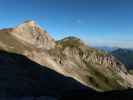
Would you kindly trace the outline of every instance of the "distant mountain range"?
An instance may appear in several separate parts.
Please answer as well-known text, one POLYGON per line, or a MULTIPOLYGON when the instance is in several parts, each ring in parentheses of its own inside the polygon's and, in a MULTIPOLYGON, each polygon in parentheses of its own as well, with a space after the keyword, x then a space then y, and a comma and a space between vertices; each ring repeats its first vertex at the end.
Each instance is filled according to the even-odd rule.
POLYGON ((133 50, 133 48, 125 48, 117 47, 105 46, 93 46, 93 47, 98 49, 101 50, 108 52, 110 52, 114 51, 118 49, 129 50, 133 50))
POLYGON ((100 50, 106 51, 107 52, 111 52, 118 49, 118 47, 114 47, 104 46, 94 46, 94 48, 96 48, 100 50))
POLYGON ((111 54, 121 61, 121 62, 127 66, 127 68, 132 69, 133 69, 133 50, 129 49, 122 49, 120 48, 116 50, 111 52, 111 54))
MULTIPOLYGON (((35 21, 29 20, 21 24, 14 28, 9 28, 0 30, 0 51, 1 49, 0 56, 0 86, 0 96, 7 96, 18 95, 16 96, 29 95, 38 96, 51 95, 57 97, 61 95, 66 96, 65 94, 71 91, 86 91, 90 93, 96 94, 100 92, 103 92, 115 90, 124 90, 129 88, 133 88, 133 77, 128 71, 122 60, 121 60, 115 55, 114 51, 110 53, 91 47, 87 45, 77 37, 70 36, 60 40, 56 40, 50 36, 48 32, 42 29, 35 21)), ((111 48, 107 50, 112 51, 111 48)))
POLYGON ((125 64, 125 66, 129 69, 133 69, 133 49, 131 48, 124 48, 112 47, 103 46, 99 47, 94 47, 100 50, 102 50, 106 52, 110 53, 118 59, 124 64, 125 64))

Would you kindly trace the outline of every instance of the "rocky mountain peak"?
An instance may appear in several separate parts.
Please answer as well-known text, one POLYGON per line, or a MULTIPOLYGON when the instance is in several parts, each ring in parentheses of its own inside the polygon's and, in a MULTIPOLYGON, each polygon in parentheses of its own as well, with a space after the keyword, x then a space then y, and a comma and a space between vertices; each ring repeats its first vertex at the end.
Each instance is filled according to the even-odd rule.
POLYGON ((23 25, 24 23, 25 25, 33 27, 38 26, 36 22, 33 20, 26 20, 28 21, 24 21, 23 25))
POLYGON ((36 23, 36 21, 32 20, 28 20, 24 21, 24 23, 36 23))
POLYGON ((16 26, 16 28, 20 28, 25 27, 31 28, 38 27, 42 29, 38 24, 36 21, 32 20, 27 20, 22 23, 16 26))
POLYGON ((38 48, 48 49, 53 48, 55 44, 54 39, 50 36, 48 32, 42 29, 36 22, 32 20, 27 20, 29 21, 26 21, 22 24, 18 25, 16 28, 15 27, 11 33, 18 38, 19 38, 19 40, 26 42, 35 46, 38 48))

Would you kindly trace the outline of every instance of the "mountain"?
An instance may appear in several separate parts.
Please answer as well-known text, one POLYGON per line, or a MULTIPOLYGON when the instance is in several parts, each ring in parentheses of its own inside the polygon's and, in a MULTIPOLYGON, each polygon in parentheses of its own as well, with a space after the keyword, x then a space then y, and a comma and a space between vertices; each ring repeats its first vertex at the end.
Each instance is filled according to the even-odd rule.
POLYGON ((114 47, 102 46, 94 46, 94 48, 108 52, 111 52, 117 49, 118 49, 118 47, 114 47))
MULTIPOLYGON (((73 79, 85 86, 93 89, 98 91, 102 91, 121 90, 131 88, 133 87, 133 76, 128 73, 128 71, 122 62, 121 62, 116 58, 110 54, 106 52, 90 47, 83 42, 83 41, 78 38, 74 37, 67 37, 61 40, 56 40, 54 39, 34 21, 30 20, 28 20, 14 28, 12 28, 4 29, 0 30, 0 50, 5 51, 11 53, 20 54, 27 57, 27 58, 36 63, 41 65, 42 68, 47 68, 53 70, 51 71, 55 71, 63 76, 72 78, 73 79)), ((20 66, 17 67, 21 67, 21 63, 20 62, 20 66)), ((54 77, 53 75, 50 77, 54 77)), ((31 65, 28 66, 32 67, 31 65)), ((59 87, 57 90, 60 89, 59 87)), ((1 60, 0 63, 2 63, 1 60)), ((52 83, 54 83, 53 80, 52 83)))
POLYGON ((111 52, 111 54, 121 61, 124 65, 125 64, 128 69, 133 69, 133 50, 129 49, 124 49, 120 48, 116 50, 111 52))

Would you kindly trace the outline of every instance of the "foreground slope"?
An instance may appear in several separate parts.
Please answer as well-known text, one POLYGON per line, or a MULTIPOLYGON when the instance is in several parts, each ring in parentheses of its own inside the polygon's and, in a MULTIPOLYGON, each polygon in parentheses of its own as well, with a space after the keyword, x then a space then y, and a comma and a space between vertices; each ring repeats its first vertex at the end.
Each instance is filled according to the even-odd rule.
MULTIPOLYGON (((4 52, 5 51, 0 51, 0 97, 5 97, 24 96, 50 96, 57 97, 68 91, 78 90, 82 90, 83 89, 88 91, 89 89, 80 83, 73 79, 69 77, 66 77, 46 67, 40 65, 28 59, 27 57, 20 55, 12 53, 4 52)), ((90 91, 94 92, 95 91, 91 90, 90 91)))
POLYGON ((99 50, 90 47, 83 43, 80 39, 73 37, 68 37, 64 39, 57 41, 56 41, 45 31, 33 21, 27 21, 20 25, 15 28, 9 29, 5 29, 0 31, 0 49, 5 51, 12 52, 24 55, 33 61, 34 61, 39 64, 45 66, 50 69, 55 71, 65 76, 71 77, 88 87, 90 87, 96 90, 101 91, 119 90, 126 89, 130 87, 132 88, 133 86, 133 76, 129 74, 123 63, 121 62, 113 56, 109 54, 99 50))
POLYGON ((76 99, 81 100, 85 99, 86 100, 93 99, 100 100, 98 99, 107 100, 123 100, 123 98, 126 98, 126 100, 132 100, 133 96, 133 90, 116 91, 101 93, 95 91, 85 86, 73 79, 69 77, 66 77, 54 71, 49 69, 45 66, 42 66, 28 59, 27 57, 20 55, 12 53, 4 52, 5 51, 0 51, 0 98, 2 100, 49 100, 74 100, 76 99))

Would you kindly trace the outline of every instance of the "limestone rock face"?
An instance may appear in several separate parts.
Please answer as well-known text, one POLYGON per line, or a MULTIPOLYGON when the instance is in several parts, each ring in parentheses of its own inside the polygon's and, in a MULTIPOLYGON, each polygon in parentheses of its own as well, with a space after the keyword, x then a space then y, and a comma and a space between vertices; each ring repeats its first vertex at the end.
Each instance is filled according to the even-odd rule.
POLYGON ((12 35, 13 35, 20 39, 20 40, 24 40, 23 41, 36 46, 38 48, 49 49, 54 47, 55 45, 54 39, 45 31, 38 25, 36 24, 37 23, 31 20, 27 21, 23 22, 25 23, 19 25, 14 29, 12 31, 12 35))

